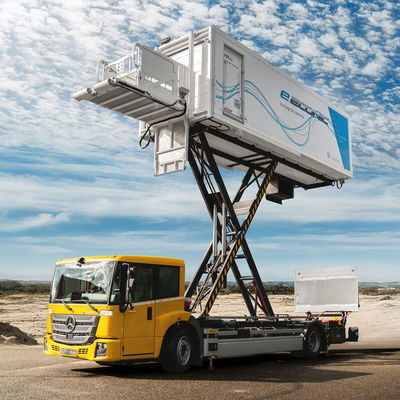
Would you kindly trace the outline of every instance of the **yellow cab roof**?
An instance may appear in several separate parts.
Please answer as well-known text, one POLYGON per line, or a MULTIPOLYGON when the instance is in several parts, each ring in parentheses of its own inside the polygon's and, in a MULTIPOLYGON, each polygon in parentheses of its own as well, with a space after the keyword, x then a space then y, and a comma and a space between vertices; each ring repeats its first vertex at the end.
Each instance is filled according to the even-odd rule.
MULTIPOLYGON (((184 266, 184 260, 180 259, 163 257, 141 256, 133 255, 116 255, 112 256, 93 256, 83 257, 85 262, 90 261, 119 261, 136 263, 151 264, 163 265, 178 266, 184 266)), ((55 264, 62 264, 74 262, 78 262, 81 257, 75 257, 77 258, 59 259, 55 264)))

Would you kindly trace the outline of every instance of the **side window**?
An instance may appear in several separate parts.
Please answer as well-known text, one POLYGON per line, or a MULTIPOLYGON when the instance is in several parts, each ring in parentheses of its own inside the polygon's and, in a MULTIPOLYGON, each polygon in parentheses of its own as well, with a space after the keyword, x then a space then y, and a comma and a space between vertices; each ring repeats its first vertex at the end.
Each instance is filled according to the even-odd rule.
POLYGON ((160 266, 158 269, 158 298, 163 299, 161 298, 179 297, 179 267, 160 266))
POLYGON ((133 302, 139 302, 146 301, 154 299, 154 268, 150 267, 137 266, 135 273, 135 278, 133 286, 133 302))
POLYGON ((120 300, 120 291, 121 271, 121 265, 119 262, 116 267, 112 283, 112 285, 110 297, 110 304, 119 304, 120 300))

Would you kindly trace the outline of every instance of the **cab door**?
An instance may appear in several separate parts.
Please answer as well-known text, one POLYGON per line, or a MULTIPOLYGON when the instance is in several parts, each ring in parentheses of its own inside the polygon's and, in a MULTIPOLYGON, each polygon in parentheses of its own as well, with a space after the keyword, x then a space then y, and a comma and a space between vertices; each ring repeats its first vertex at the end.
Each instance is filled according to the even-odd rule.
POLYGON ((123 356, 141 356, 137 358, 145 358, 154 353, 154 343, 155 325, 154 320, 155 296, 155 287, 154 283, 155 277, 155 271, 153 266, 149 265, 135 265, 135 275, 132 288, 132 300, 133 310, 129 306, 124 314, 124 328, 123 351, 123 356))

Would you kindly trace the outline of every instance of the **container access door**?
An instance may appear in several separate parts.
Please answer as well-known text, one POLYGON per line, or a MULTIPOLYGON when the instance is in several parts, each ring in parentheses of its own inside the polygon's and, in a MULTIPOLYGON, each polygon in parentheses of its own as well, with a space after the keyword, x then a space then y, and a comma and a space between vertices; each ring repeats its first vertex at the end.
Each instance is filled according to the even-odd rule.
POLYGON ((242 74, 243 56, 226 46, 224 48, 223 84, 223 113, 228 116, 232 117, 241 121, 242 119, 242 74))

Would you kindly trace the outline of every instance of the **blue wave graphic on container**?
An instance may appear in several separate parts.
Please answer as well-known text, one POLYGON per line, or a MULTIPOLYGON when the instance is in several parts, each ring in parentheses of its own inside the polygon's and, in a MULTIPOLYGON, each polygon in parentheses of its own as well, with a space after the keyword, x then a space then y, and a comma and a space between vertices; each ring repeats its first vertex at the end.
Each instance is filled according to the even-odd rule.
MULTIPOLYGON (((291 127, 286 124, 275 111, 263 93, 254 83, 249 80, 244 80, 244 92, 252 96, 269 115, 280 127, 288 139, 294 144, 298 146, 305 146, 311 138, 313 127, 316 120, 319 120, 314 116, 309 116, 304 122, 297 126, 291 127)), ((240 83, 228 86, 223 86, 220 82, 216 81, 217 86, 216 88, 218 92, 215 97, 218 99, 223 99, 228 100, 241 93, 240 83)), ((329 129, 333 132, 332 128, 328 126, 329 129)))

